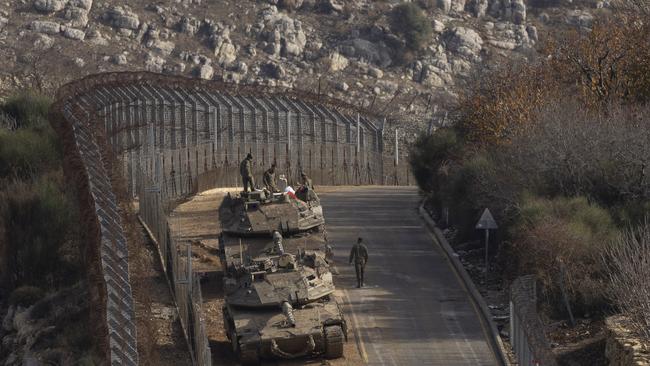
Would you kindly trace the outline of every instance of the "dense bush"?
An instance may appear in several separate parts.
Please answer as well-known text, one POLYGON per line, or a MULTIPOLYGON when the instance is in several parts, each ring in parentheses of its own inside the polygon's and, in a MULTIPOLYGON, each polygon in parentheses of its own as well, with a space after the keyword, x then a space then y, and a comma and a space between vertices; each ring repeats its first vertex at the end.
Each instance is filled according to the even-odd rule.
POLYGON ((615 305, 629 317, 633 329, 637 334, 646 339, 650 339, 650 299, 650 283, 648 279, 650 275, 650 227, 650 222, 647 218, 644 223, 635 228, 628 228, 615 241, 611 243, 605 251, 603 258, 607 265, 609 280, 609 295, 615 305))
POLYGON ((546 199, 527 195, 522 199, 519 222, 511 228, 512 243, 510 264, 516 264, 516 268, 512 268, 514 273, 525 274, 535 274, 551 304, 554 304, 553 311, 564 312, 561 289, 564 285, 570 302, 578 314, 603 308, 606 302, 606 279, 601 254, 606 247, 617 235, 617 230, 609 213, 601 207, 590 203, 583 197, 546 199))
POLYGON ((391 14, 391 27, 395 33, 403 35, 409 48, 413 50, 417 50, 423 47, 430 39, 432 35, 432 26, 420 7, 413 3, 403 3, 394 8, 391 14))
POLYGON ((650 27, 630 16, 596 22, 591 33, 561 33, 545 47, 543 57, 526 64, 512 65, 480 75, 460 99, 453 126, 419 139, 414 147, 411 162, 418 184, 431 198, 439 213, 448 213, 450 224, 457 228, 456 240, 464 241, 478 238, 474 226, 482 210, 488 206, 500 224, 497 238, 500 242, 498 257, 509 279, 527 273, 536 273, 553 311, 562 311, 560 284, 565 285, 570 302, 578 312, 607 309, 605 267, 599 258, 608 241, 612 241, 621 228, 637 225, 642 222, 650 207, 650 107, 645 105, 650 99, 650 27))

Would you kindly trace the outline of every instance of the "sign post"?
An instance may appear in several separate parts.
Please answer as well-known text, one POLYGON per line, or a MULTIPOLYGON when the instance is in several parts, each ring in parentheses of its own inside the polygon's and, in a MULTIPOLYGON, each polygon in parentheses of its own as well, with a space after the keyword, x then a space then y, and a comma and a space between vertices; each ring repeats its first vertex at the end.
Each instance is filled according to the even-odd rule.
POLYGON ((476 229, 485 229, 485 279, 486 287, 487 289, 488 272, 489 266, 488 259, 489 237, 489 230, 498 228, 497 224, 488 208, 486 208, 483 212, 477 224, 476 225, 476 229))

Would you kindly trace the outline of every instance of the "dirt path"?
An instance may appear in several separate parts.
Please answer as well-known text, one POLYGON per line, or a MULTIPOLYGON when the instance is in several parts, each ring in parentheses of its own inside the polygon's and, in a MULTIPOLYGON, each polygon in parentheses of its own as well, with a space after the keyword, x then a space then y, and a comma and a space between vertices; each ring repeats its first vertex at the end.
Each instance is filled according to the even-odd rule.
POLYGON ((129 230, 131 234, 129 239, 130 269, 131 283, 135 301, 138 342, 138 350, 140 358, 140 365, 170 366, 175 365, 191 365, 191 361, 187 343, 184 337, 174 302, 159 260, 159 256, 154 243, 150 241, 143 227, 138 225, 134 215, 129 230))

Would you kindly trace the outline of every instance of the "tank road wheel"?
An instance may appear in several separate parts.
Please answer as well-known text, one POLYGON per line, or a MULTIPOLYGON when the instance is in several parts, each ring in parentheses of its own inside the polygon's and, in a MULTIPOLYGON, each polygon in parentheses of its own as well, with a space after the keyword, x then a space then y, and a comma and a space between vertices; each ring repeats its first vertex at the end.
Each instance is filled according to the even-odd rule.
POLYGON ((342 329, 340 325, 335 325, 331 326, 327 326, 324 331, 325 335, 325 356, 330 359, 339 358, 343 356, 344 347, 344 338, 342 329))
POLYGON ((258 351, 256 347, 248 345, 243 345, 239 344, 239 357, 241 364, 247 366, 258 365, 260 364, 260 360, 258 351))

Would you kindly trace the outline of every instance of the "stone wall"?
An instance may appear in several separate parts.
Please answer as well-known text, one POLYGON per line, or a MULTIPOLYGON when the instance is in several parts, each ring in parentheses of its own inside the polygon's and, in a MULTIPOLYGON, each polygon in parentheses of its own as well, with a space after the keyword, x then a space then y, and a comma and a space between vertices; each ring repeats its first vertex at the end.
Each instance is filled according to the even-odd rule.
POLYGON ((606 319, 606 331, 607 335, 606 348, 606 356, 609 361, 609 366, 646 366, 650 365, 650 350, 648 342, 642 342, 638 337, 634 337, 625 325, 626 321, 625 317, 621 315, 615 315, 606 319))

